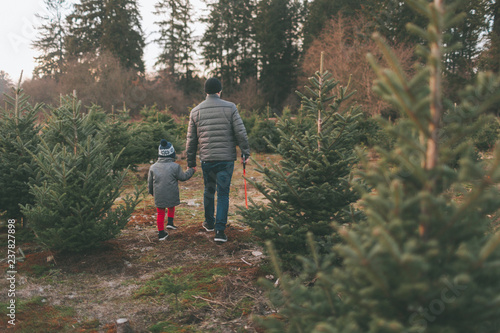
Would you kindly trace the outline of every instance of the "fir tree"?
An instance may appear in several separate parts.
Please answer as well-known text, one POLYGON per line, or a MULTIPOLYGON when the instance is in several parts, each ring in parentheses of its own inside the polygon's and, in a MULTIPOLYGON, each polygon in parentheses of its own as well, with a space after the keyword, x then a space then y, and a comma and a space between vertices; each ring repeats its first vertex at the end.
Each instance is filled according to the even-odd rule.
POLYGON ((40 76, 49 76, 58 79, 64 70, 65 60, 65 43, 67 28, 63 14, 63 10, 68 10, 66 0, 44 0, 45 6, 48 14, 44 15, 37 14, 38 18, 45 22, 37 28, 39 35, 37 39, 32 43, 33 47, 42 53, 39 57, 36 57, 37 65, 34 70, 34 75, 40 76))
POLYGON ((0 70, 0 97, 2 97, 4 93, 7 93, 13 85, 11 80, 8 74, 2 70, 0 70))
POLYGON ((130 123, 129 111, 126 107, 124 102, 123 110, 116 110, 112 108, 112 114, 107 113, 99 106, 93 105, 89 114, 91 118, 90 121, 97 127, 99 132, 106 133, 106 138, 107 152, 117 157, 112 168, 114 172, 121 171, 128 168, 135 169, 139 163, 145 163, 150 161, 148 160, 144 161, 143 154, 144 147, 139 146, 137 138, 141 133, 134 130, 134 125, 130 123))
POLYGON ((500 71, 500 2, 497 0, 491 3, 490 14, 493 18, 493 22, 491 30, 489 34, 489 62, 488 67, 493 71, 497 73, 500 71))
POLYGON ((74 12, 67 17, 69 32, 66 41, 66 47, 68 55, 79 60, 84 60, 91 55, 109 52, 118 59, 123 68, 144 72, 143 51, 145 43, 140 22, 140 14, 135 0, 112 0, 108 1, 82 0, 75 7, 74 12))
POLYGON ((209 16, 203 20, 207 25, 206 30, 201 40, 202 52, 206 66, 211 68, 213 73, 221 78, 225 92, 229 92, 233 91, 237 84, 249 78, 256 78, 257 74, 257 56, 255 34, 254 25, 255 27, 254 17, 256 9, 255 0, 223 0, 209 4, 210 12, 209 16))
POLYGON ((27 151, 35 152, 39 143, 38 134, 40 128, 37 124, 38 113, 42 110, 40 103, 33 107, 28 102, 29 97, 24 94, 19 82, 17 88, 13 89, 13 94, 5 96, 6 108, 0 107, 0 211, 6 212, 6 217, 19 219, 22 215, 20 209, 19 204, 27 204, 33 202, 33 197, 29 192, 29 187, 28 182, 31 177, 35 178, 36 170, 33 159, 27 151))
POLYGON ((160 37, 156 40, 162 49, 162 53, 159 56, 156 65, 162 65, 167 67, 167 71, 172 77, 177 78, 180 74, 187 80, 191 73, 191 69, 193 66, 194 41, 192 36, 193 32, 189 25, 193 23, 192 14, 192 7, 189 0, 161 0, 155 6, 155 10, 154 14, 160 16, 163 20, 156 22, 160 29, 160 37))
POLYGON ((40 183, 30 183, 30 192, 35 198, 35 204, 22 206, 22 211, 30 222, 40 241, 51 249, 63 251, 77 252, 87 250, 117 235, 124 226, 139 201, 140 191, 136 190, 134 197, 126 196, 120 204, 114 203, 121 194, 125 172, 117 173, 113 171, 117 156, 109 155, 106 143, 106 134, 98 130, 91 113, 84 115, 80 112, 81 103, 74 98, 64 98, 62 105, 57 109, 53 110, 42 134, 40 148, 38 154, 32 154, 40 170, 40 183))
POLYGON ((373 23, 373 29, 381 34, 390 43, 420 43, 422 42, 421 38, 417 35, 408 34, 406 26, 409 22, 421 26, 425 26, 426 22, 425 17, 413 11, 406 1, 392 0, 381 1, 373 0, 366 0, 362 7, 362 11, 366 16, 370 18, 373 23))
POLYGON ((140 163, 149 163, 157 159, 158 155, 158 146, 161 139, 165 139, 173 144, 178 155, 184 148, 184 138, 186 132, 180 133, 180 126, 176 125, 168 110, 163 111, 159 111, 155 104, 151 107, 144 107, 140 112, 142 117, 142 121, 132 126, 131 136, 133 140, 130 145, 130 154, 133 154, 136 159, 140 163))
POLYGON ((300 28, 302 21, 302 15, 303 6, 298 0, 260 0, 257 6, 257 14, 255 19, 256 35, 256 40, 259 47, 260 73, 260 81, 264 98, 270 104, 272 108, 280 108, 285 100, 296 86, 297 70, 298 61, 300 54, 300 28))
POLYGON ((396 139, 393 151, 379 149, 380 158, 375 164, 363 158, 360 176, 372 188, 361 197, 366 220, 349 229, 339 230, 345 241, 328 256, 319 257, 313 249, 313 257, 304 261, 305 275, 300 279, 291 280, 284 275, 282 291, 273 300, 282 307, 282 320, 271 320, 265 324, 271 331, 308 332, 425 332, 429 333, 456 332, 498 332, 500 289, 499 283, 500 233, 491 231, 500 206, 500 145, 495 148, 493 160, 476 161, 470 158, 470 145, 461 139, 475 129, 475 120, 500 98, 500 78, 491 74, 480 74, 475 85, 464 90, 455 108, 451 102, 443 98, 442 85, 444 49, 443 44, 443 31, 457 22, 453 7, 440 0, 432 2, 416 0, 407 2, 429 20, 427 30, 410 25, 411 29, 428 42, 418 49, 425 62, 411 79, 405 76, 388 46, 380 37, 375 36, 390 67, 383 69, 371 58, 372 65, 379 76, 374 88, 382 97, 397 106, 404 116, 396 125, 388 124, 388 129, 396 139), (449 163, 460 155, 460 162, 456 168, 450 168, 449 163), (342 267, 334 267, 334 260, 339 255, 343 260, 342 267))
POLYGON ((348 87, 339 87, 339 82, 334 80, 329 73, 320 71, 310 80, 311 88, 306 87, 312 97, 302 95, 302 108, 308 119, 304 121, 294 121, 281 117, 277 126, 281 139, 279 145, 271 148, 283 158, 278 165, 271 163, 269 167, 260 165, 255 169, 264 175, 264 183, 251 182, 269 201, 264 204, 253 203, 249 210, 241 210, 244 221, 252 227, 254 234, 264 240, 271 240, 283 259, 287 269, 295 269, 297 265, 297 255, 307 254, 306 233, 311 232, 321 246, 323 252, 327 251, 335 240, 332 236, 331 223, 339 225, 354 222, 357 215, 349 206, 359 198, 349 184, 350 171, 357 160, 354 153, 354 146, 357 141, 357 119, 361 114, 358 108, 345 105, 353 93, 347 93, 348 87), (313 125, 304 128, 307 123, 313 125))
POLYGON ((328 0, 314 0, 312 1, 306 2, 307 15, 305 20, 303 29, 304 39, 304 50, 307 50, 313 41, 315 39, 319 36, 325 27, 325 23, 341 13, 345 17, 353 17, 361 8, 362 0, 338 0, 334 1, 328 0))

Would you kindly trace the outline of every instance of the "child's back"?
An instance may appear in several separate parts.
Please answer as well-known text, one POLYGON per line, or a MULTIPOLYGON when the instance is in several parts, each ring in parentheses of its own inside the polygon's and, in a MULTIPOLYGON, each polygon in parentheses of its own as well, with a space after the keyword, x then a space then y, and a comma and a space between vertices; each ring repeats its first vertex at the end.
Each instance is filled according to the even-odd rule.
POLYGON ((154 196, 155 205, 157 208, 157 223, 159 234, 159 240, 165 239, 168 235, 164 230, 165 209, 168 208, 168 221, 167 228, 176 229, 173 224, 173 220, 175 212, 175 206, 180 204, 178 181, 185 181, 192 177, 195 171, 193 167, 184 172, 179 164, 175 163, 175 151, 173 146, 165 140, 162 140, 159 149, 159 156, 158 161, 151 166, 148 175, 148 189, 150 194, 154 196))

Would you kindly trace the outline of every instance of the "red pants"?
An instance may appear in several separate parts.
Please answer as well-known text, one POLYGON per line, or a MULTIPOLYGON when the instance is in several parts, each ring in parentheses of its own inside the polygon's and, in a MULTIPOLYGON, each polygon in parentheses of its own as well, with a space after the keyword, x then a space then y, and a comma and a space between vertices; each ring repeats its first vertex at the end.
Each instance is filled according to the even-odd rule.
MULTIPOLYGON (((164 224, 166 209, 164 208, 158 208, 157 206, 157 223, 158 231, 164 230, 164 224)), ((167 217, 173 219, 175 215, 175 205, 174 207, 170 207, 168 208, 167 217)))

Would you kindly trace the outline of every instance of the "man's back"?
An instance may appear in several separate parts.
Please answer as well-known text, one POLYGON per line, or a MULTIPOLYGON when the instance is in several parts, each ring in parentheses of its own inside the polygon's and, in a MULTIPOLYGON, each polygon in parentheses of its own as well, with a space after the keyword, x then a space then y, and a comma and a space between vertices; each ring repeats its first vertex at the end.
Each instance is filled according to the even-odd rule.
POLYGON ((240 146, 240 148, 243 154, 249 155, 249 148, 246 130, 236 107, 235 104, 221 99, 217 94, 207 95, 206 100, 201 103, 191 111, 186 144, 187 152, 188 166, 192 167, 196 165, 196 153, 199 143, 200 155, 201 161, 233 161, 237 159, 236 150, 236 145, 240 146))

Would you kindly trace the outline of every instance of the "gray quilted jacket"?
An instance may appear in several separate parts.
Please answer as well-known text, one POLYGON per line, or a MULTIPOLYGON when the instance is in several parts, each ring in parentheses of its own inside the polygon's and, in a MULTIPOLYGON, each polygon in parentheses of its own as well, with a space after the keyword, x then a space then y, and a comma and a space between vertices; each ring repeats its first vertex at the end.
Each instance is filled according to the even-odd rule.
POLYGON ((188 167, 196 167, 196 156, 197 150, 199 147, 200 160, 205 162, 218 161, 232 161, 237 160, 236 145, 240 146, 241 154, 250 155, 250 152, 246 130, 242 120, 234 103, 222 100, 217 94, 207 95, 207 99, 191 110, 187 137, 186 148, 188 167))
POLYGON ((155 206, 161 208, 167 208, 176 206, 180 204, 178 181, 185 181, 192 177, 194 173, 194 169, 189 169, 184 173, 180 165, 176 163, 174 158, 160 157, 157 162, 150 167, 148 175, 148 192, 154 196, 155 206))

